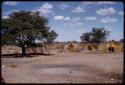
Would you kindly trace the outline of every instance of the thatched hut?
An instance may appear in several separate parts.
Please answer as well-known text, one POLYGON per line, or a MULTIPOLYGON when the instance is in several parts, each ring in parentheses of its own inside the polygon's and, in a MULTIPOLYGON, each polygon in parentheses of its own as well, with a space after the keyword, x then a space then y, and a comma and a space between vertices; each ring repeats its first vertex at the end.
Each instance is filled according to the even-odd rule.
POLYGON ((122 50, 122 45, 119 43, 115 41, 112 41, 108 43, 107 46, 109 52, 121 52, 122 50))
POLYGON ((87 43, 83 45, 83 49, 86 50, 92 51, 96 51, 97 47, 95 44, 89 43, 87 43))
POLYGON ((122 52, 123 51, 123 47, 122 43, 121 43, 114 41, 109 41, 109 42, 102 44, 99 45, 99 49, 97 50, 102 50, 104 52, 122 52))
POLYGON ((80 46, 78 44, 74 43, 69 43, 65 46, 64 47, 64 52, 79 52, 80 50, 80 46))

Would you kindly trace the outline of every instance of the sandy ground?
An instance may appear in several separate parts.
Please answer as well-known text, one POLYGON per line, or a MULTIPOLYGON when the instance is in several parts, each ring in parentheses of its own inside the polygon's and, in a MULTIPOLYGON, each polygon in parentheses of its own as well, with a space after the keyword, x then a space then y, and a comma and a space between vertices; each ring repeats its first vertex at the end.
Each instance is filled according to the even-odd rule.
POLYGON ((5 80, 6 83, 122 83, 123 81, 123 53, 86 53, 82 52, 78 53, 58 53, 54 52, 53 51, 54 55, 47 56, 43 55, 38 55, 34 57, 29 58, 2 58, 2 75, 5 80))

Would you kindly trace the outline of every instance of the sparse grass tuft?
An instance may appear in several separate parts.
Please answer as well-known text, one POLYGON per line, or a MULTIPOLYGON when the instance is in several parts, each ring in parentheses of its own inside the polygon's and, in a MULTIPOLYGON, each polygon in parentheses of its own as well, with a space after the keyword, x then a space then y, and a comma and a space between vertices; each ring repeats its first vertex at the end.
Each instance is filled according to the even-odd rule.
POLYGON ((10 64, 12 65, 8 65, 13 68, 17 68, 18 67, 14 64, 10 64))

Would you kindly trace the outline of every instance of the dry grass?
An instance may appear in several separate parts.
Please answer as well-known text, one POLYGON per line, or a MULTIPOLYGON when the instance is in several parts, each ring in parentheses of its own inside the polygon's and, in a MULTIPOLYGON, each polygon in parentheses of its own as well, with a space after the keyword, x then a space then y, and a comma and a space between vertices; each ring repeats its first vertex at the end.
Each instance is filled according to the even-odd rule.
POLYGON ((6 45, 2 46, 2 54, 14 54, 21 53, 21 48, 20 48, 16 46, 15 46, 6 45))
MULTIPOLYGON (((114 42, 116 43, 111 43, 113 46, 115 50, 115 52, 123 52, 123 48, 124 50, 123 45, 122 43, 114 42)), ((110 45, 110 42, 106 42, 108 43, 104 43, 99 45, 99 49, 97 50, 102 50, 104 52, 109 52, 108 49, 110 45)))
POLYGON ((16 68, 18 67, 14 64, 11 64, 7 66, 14 68, 16 68))
MULTIPOLYGON (((109 52, 108 51, 109 42, 105 43, 99 45, 97 50, 96 49, 97 47, 92 44, 73 44, 75 43, 61 44, 63 43, 48 45, 47 47, 47 45, 43 47, 37 47, 35 48, 36 47, 28 48, 26 49, 26 53, 49 53, 49 50, 52 50, 57 49, 61 51, 59 52, 80 52, 81 50, 85 51, 83 50, 99 51, 105 52, 109 52)), ((2 47, 2 54, 16 54, 21 53, 21 48, 16 46, 5 45, 3 46, 2 47)), ((114 42, 116 43, 111 43, 114 45, 115 51, 116 52, 123 52, 124 48, 123 47, 123 43, 122 43, 114 42)))
POLYGON ((84 50, 94 51, 95 52, 97 48, 97 46, 96 45, 87 43, 88 44, 83 44, 82 47, 84 50))
POLYGON ((68 53, 75 52, 80 52, 80 46, 78 44, 70 43, 65 46, 63 51, 66 52, 70 52, 68 53))

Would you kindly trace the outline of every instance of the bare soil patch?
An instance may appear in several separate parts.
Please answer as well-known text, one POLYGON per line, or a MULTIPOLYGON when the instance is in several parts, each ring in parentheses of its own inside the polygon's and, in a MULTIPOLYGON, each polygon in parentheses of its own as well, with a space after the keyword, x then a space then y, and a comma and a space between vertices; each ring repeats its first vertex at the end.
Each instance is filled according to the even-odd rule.
POLYGON ((30 57, 20 58, 22 57, 17 58, 13 57, 9 58, 7 55, 2 57, 2 75, 6 83, 122 83, 123 81, 123 53, 95 53, 84 52, 74 53, 63 53, 55 52, 53 51, 52 55, 34 55, 34 57, 30 57))

